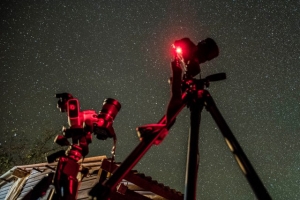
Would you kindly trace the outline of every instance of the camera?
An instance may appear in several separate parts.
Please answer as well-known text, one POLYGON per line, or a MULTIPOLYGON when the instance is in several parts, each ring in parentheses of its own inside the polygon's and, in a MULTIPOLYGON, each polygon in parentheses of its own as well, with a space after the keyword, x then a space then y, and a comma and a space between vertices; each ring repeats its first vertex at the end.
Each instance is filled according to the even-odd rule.
POLYGON ((115 132, 113 128, 113 121, 121 108, 121 104, 117 100, 110 98, 105 99, 101 110, 98 115, 95 110, 88 110, 80 111, 80 105, 78 99, 74 98, 71 94, 65 93, 56 94, 56 98, 60 98, 57 105, 61 112, 67 112, 68 119, 68 123, 70 127, 69 129, 64 129, 64 137, 69 138, 74 137, 74 133, 77 134, 88 132, 94 133, 98 139, 103 140, 110 138, 115 137, 115 132), (86 131, 75 131, 76 129, 80 130, 84 129, 86 131))
POLYGON ((211 60, 219 55, 219 49, 216 43, 213 39, 209 38, 206 39, 201 41, 196 45, 188 38, 183 38, 175 41, 173 45, 175 55, 178 56, 185 65, 185 74, 188 76, 193 77, 200 73, 200 64, 205 62, 211 60))

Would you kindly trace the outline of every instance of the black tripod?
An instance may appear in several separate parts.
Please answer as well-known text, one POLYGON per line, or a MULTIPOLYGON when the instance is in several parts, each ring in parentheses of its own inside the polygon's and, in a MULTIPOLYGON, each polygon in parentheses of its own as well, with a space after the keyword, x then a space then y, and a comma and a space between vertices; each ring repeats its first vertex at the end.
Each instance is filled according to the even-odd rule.
MULTIPOLYGON (((197 65, 186 67, 183 79, 181 79, 181 72, 180 61, 188 58, 184 54, 178 55, 182 51, 180 50, 172 63, 173 80, 172 81, 172 97, 170 101, 166 115, 156 124, 145 125, 137 128, 138 134, 140 138, 140 143, 123 162, 118 169, 114 171, 112 176, 107 180, 102 183, 98 183, 89 193, 92 197, 97 197, 97 199, 107 199, 110 192, 114 190, 120 182, 139 161, 150 148, 154 144, 159 144, 167 134, 169 130, 175 122, 176 117, 185 106, 190 107, 190 127, 186 174, 185 194, 184 197, 185 200, 196 200, 196 192, 199 158, 198 143, 201 112, 204 106, 215 120, 239 166, 253 190, 257 198, 261 200, 269 200, 271 198, 257 174, 219 111, 213 99, 209 93, 205 88, 208 87, 210 82, 226 79, 225 73, 222 73, 209 76, 204 79, 199 79, 191 78, 200 71, 192 69, 197 65)), ((210 48, 206 46, 203 49, 199 42, 196 53, 201 53, 201 56, 198 56, 198 62, 209 60, 217 55, 210 57, 211 53, 204 51, 210 48)), ((184 48, 193 53, 194 46, 185 38, 177 42, 183 44, 184 48)), ((212 41, 207 41, 206 45, 212 41)), ((188 63, 193 63, 193 61, 188 63)))
MULTIPOLYGON (((203 88, 203 84, 197 80, 193 81, 196 86, 195 90, 190 93, 190 97, 188 100, 188 104, 190 108, 190 126, 189 141, 187 161, 186 175, 185 196, 186 200, 192 199, 196 199, 196 188, 199 159, 198 145, 199 135, 199 129, 201 117, 199 117, 204 106, 211 115, 218 126, 230 150, 233 154, 240 168, 245 176, 257 198, 258 199, 265 200, 272 199, 255 171, 247 157, 243 151, 217 107, 212 97, 208 91, 203 88)), ((218 79, 219 74, 214 78, 218 79)))

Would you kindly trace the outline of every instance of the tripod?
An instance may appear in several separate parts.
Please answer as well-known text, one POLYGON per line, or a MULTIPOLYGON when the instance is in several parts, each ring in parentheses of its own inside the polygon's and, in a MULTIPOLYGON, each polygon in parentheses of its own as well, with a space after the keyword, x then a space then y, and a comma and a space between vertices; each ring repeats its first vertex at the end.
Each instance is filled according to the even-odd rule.
POLYGON ((191 98, 187 101, 190 105, 190 125, 189 142, 187 160, 185 188, 185 200, 196 199, 196 188, 198 168, 199 161, 198 156, 199 152, 198 151, 199 129, 201 117, 199 117, 204 106, 209 112, 219 128, 230 150, 233 154, 241 170, 245 176, 253 191, 258 199, 265 200, 272 199, 252 166, 246 155, 243 151, 217 107, 212 97, 208 91, 203 88, 202 83, 197 83, 198 81, 194 80, 196 85, 196 90, 192 91, 191 98))
POLYGON ((197 176, 198 172, 199 158, 198 144, 199 138, 199 130, 201 118, 201 113, 204 106, 211 115, 221 131, 230 150, 233 154, 239 166, 257 198, 261 200, 269 200, 271 198, 263 184, 230 129, 217 107, 211 95, 205 88, 209 87, 210 82, 222 80, 226 78, 225 73, 222 73, 208 76, 204 79, 196 79, 186 73, 181 81, 180 58, 177 56, 171 64, 173 73, 172 88, 172 97, 170 101, 166 115, 162 117, 160 121, 156 124, 150 124, 136 128, 141 141, 137 146, 123 162, 118 169, 114 171, 112 176, 107 180, 102 183, 99 182, 90 192, 89 195, 98 199, 108 199, 109 193, 115 189, 119 183, 140 160, 150 148, 154 144, 159 144, 168 133, 168 131, 173 125, 177 116, 184 107, 188 106, 190 109, 190 126, 185 185, 185 191, 184 200, 195 200, 196 196, 197 176))

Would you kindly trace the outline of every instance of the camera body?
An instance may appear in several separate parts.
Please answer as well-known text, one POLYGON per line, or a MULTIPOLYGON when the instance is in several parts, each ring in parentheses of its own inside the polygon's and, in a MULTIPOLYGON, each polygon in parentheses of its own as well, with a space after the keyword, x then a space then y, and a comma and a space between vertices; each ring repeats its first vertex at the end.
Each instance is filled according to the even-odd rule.
POLYGON ((184 67, 185 75, 188 77, 193 77, 200 73, 200 64, 205 62, 211 60, 219 55, 219 49, 216 43, 213 39, 209 38, 207 38, 204 40, 200 41, 197 45, 192 42, 189 38, 183 38, 175 41, 173 45, 174 51, 175 56, 178 57, 185 66, 184 67))

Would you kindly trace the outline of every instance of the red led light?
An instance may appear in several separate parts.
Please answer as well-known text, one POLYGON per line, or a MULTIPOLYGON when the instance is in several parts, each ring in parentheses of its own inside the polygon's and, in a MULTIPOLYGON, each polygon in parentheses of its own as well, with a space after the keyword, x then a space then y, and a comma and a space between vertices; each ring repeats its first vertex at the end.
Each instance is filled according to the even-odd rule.
POLYGON ((75 110, 76 108, 76 106, 72 104, 70 105, 69 106, 70 111, 71 110, 75 110))
POLYGON ((175 50, 177 54, 182 54, 182 50, 181 47, 176 47, 176 50, 175 50))

